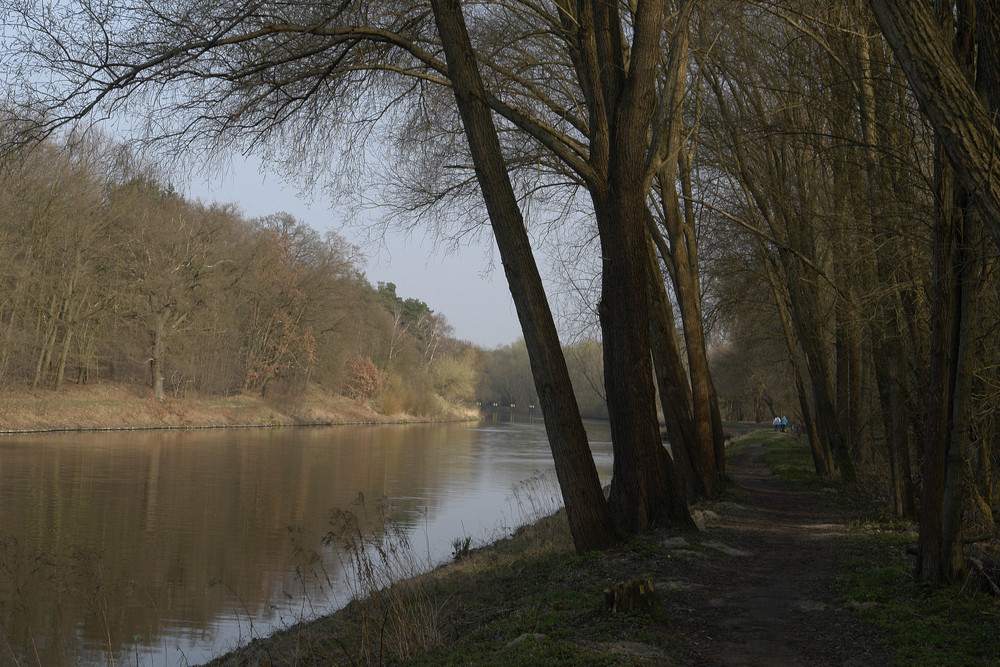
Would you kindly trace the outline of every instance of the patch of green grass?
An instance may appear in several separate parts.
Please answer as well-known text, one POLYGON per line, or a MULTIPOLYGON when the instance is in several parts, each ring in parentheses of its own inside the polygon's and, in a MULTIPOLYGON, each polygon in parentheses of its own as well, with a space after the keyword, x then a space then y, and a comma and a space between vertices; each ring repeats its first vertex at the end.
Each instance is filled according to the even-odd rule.
POLYGON ((769 430, 761 430, 747 435, 741 438, 735 443, 734 447, 739 446, 748 447, 754 445, 767 443, 777 439, 778 435, 776 432, 769 430))
MULTIPOLYGON (((727 483, 718 486, 711 499, 713 503, 729 502, 739 504, 747 502, 749 495, 745 489, 727 480, 727 483)), ((710 503, 703 508, 712 509, 712 503, 710 503)), ((691 507, 696 510, 697 505, 691 507)))
POLYGON ((615 552, 578 555, 565 551, 537 555, 528 559, 518 559, 513 569, 476 568, 468 572, 474 582, 445 579, 437 583, 436 596, 450 600, 451 616, 444 622, 456 632, 440 646, 410 661, 414 665, 477 664, 516 665, 530 664, 563 665, 599 665, 636 664, 633 657, 613 654, 611 646, 624 640, 640 642, 663 648, 663 656, 670 655, 666 647, 672 640, 662 622, 642 613, 611 614, 604 610, 604 588, 623 576, 621 558, 643 560, 654 556, 655 546, 637 537, 615 552))
POLYGON ((539 665, 572 665, 591 666, 614 664, 604 652, 587 649, 571 642, 561 641, 536 633, 529 633, 507 642, 497 641, 471 645, 464 645, 458 649, 428 655, 410 662, 411 665, 476 664, 486 664, 504 666, 539 665))
POLYGON ((663 553, 663 548, 656 544, 646 539, 639 537, 632 537, 628 542, 628 546, 635 554, 646 557, 655 557, 663 553))
MULTIPOLYGON (((895 650, 898 665, 975 665, 1000 664, 1000 607, 995 600, 969 587, 931 589, 916 583, 913 574, 914 563, 906 548, 917 540, 915 527, 909 523, 886 518, 884 504, 877 502, 870 485, 860 484, 853 487, 835 485, 836 492, 828 495, 830 505, 850 508, 856 518, 841 556, 843 576, 839 588, 845 605, 856 610, 863 620, 875 626, 895 650)), ((800 488, 831 487, 831 482, 816 476, 807 442, 801 438, 791 438, 760 433, 767 448, 765 459, 778 476, 800 488)))
POLYGON ((816 477, 808 442, 803 438, 789 438, 772 435, 764 440, 768 446, 764 460, 770 465, 777 475, 789 481, 801 481, 807 477, 816 477))
POLYGON ((742 436, 726 449, 727 456, 733 456, 744 452, 752 446, 759 445, 768 441, 774 435, 773 431, 762 430, 746 435, 742 436))
POLYGON ((930 589, 915 582, 912 573, 913 564, 906 553, 906 547, 913 539, 912 531, 890 527, 869 525, 852 529, 854 537, 842 559, 845 574, 841 594, 848 606, 857 608, 861 618, 879 628, 896 651, 898 664, 917 665, 974 665, 997 664, 1000 659, 1000 608, 994 600, 967 587, 930 589))

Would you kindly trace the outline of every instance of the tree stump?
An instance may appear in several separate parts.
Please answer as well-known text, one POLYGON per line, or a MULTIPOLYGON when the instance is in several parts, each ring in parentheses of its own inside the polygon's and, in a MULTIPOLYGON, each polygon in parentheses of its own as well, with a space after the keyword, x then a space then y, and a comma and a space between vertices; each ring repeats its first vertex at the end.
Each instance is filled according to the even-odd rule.
POLYGON ((606 609, 612 613, 634 611, 644 611, 654 616, 662 615, 662 607, 652 579, 647 579, 619 582, 604 591, 606 609))

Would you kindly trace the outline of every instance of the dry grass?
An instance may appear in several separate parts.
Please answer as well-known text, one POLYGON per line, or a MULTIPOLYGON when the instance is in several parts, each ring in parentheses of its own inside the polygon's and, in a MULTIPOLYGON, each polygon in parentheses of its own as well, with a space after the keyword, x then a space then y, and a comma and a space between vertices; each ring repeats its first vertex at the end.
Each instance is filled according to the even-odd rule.
MULTIPOLYGON (((83 386, 69 385, 59 391, 11 387, 0 390, 0 432, 103 429, 192 428, 400 422, 416 420, 404 415, 382 415, 369 405, 311 387, 301 394, 291 397, 268 399, 248 395, 170 398, 161 403, 156 401, 148 390, 127 385, 102 383, 83 386)), ((453 410, 438 419, 472 419, 475 415, 453 410)))
POLYGON ((539 567, 538 562, 559 562, 572 557, 572 541, 563 511, 518 529, 513 535, 482 548, 474 549, 451 563, 421 575, 427 564, 418 562, 404 532, 388 516, 389 508, 380 503, 375 507, 377 532, 367 531, 363 498, 353 509, 335 511, 325 543, 336 550, 349 574, 349 602, 341 611, 315 620, 303 622, 264 638, 257 639, 207 664, 213 667, 262 667, 266 665, 371 665, 406 664, 440 652, 449 653, 456 639, 456 630, 461 634, 484 619, 484 613, 504 614, 504 609, 495 605, 495 600, 506 599, 512 604, 536 583, 529 577, 520 582, 516 573, 539 567))

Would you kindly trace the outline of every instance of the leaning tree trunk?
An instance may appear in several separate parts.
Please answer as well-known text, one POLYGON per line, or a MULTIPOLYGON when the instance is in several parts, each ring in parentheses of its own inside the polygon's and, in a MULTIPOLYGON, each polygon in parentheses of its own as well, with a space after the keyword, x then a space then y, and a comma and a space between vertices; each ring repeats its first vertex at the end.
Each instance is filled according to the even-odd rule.
MULTIPOLYGON (((692 273, 697 269, 691 265, 687 243, 690 239, 678 228, 669 231, 671 250, 670 260, 675 264, 672 274, 683 326, 693 398, 693 418, 699 446, 711 452, 711 471, 705 471, 709 477, 705 481, 707 494, 712 494, 724 468, 724 451, 720 451, 717 441, 722 435, 715 433, 712 411, 712 394, 697 287, 692 273)), ((670 220, 674 214, 670 214, 665 217, 670 220)), ((666 209, 672 208, 668 202, 666 209)))
POLYGON ((589 447, 558 338, 518 204, 506 170, 496 129, 484 97, 483 86, 458 0, 432 0, 432 8, 445 51, 451 81, 508 282, 525 338, 535 384, 576 550, 580 553, 608 548, 618 540, 589 447))
POLYGON ((691 458, 700 453, 690 410, 691 400, 686 376, 677 346, 673 315, 655 251, 650 243, 649 253, 651 272, 650 313, 651 339, 654 367, 668 439, 679 480, 687 498, 706 497, 704 481, 698 474, 698 469, 711 471, 712 467, 703 463, 696 468, 691 458))
MULTIPOLYGON (((665 102, 673 105, 675 111, 669 125, 669 138, 667 142, 667 158, 657 177, 662 220, 669 246, 657 229, 653 228, 650 232, 663 260, 669 268, 680 311, 686 346, 692 398, 692 415, 696 438, 691 447, 692 461, 706 495, 711 495, 724 474, 725 464, 724 442, 716 397, 712 386, 705 345, 697 273, 697 247, 692 220, 686 217, 681 209, 676 182, 677 168, 682 162, 680 101, 684 86, 676 86, 675 99, 665 102)), ((689 174, 684 172, 681 178, 689 182, 689 174)))
POLYGON ((725 437, 718 400, 708 360, 707 345, 705 338, 699 271, 699 260, 691 169, 689 152, 682 151, 678 158, 679 175, 684 194, 683 221, 683 265, 678 272, 688 274, 684 281, 689 287, 682 296, 678 293, 678 300, 681 310, 692 381, 692 386, 704 384, 704 405, 711 428, 711 444, 714 454, 717 479, 724 480, 726 472, 725 437))
POLYGON ((905 391, 902 382, 905 361, 903 355, 905 348, 899 324, 902 305, 891 264, 890 250, 896 247, 886 231, 886 223, 881 219, 882 205, 875 194, 889 187, 889 176, 881 168, 876 146, 881 145, 876 119, 879 112, 888 112, 889 106, 876 96, 872 84, 877 75, 889 77, 884 60, 873 61, 869 40, 873 37, 862 36, 857 39, 859 65, 863 74, 858 80, 860 123, 865 148, 863 152, 868 195, 866 215, 869 223, 863 230, 865 241, 873 250, 875 274, 882 288, 877 307, 878 314, 869 324, 871 350, 885 438, 895 516, 912 520, 916 515, 916 491, 911 471, 910 456, 911 441, 910 420, 906 418, 905 391), (876 111, 880 101, 884 104, 876 111))
MULTIPOLYGON (((937 134, 959 181, 972 194, 973 202, 996 246, 1000 249, 1000 159, 1000 127, 988 104, 996 111, 998 102, 988 99, 986 105, 976 93, 953 50, 947 32, 942 30, 929 3, 910 0, 869 0, 882 31, 904 71, 922 110, 937 134)), ((976 21, 986 35, 978 36, 983 48, 995 47, 1000 31, 1000 22, 994 5, 990 14, 988 3, 978 2, 982 9, 976 21)))
MULTIPOLYGON (((679 475, 685 480, 686 490, 700 497, 709 497, 715 488, 719 477, 710 418, 699 419, 698 401, 688 384, 688 378, 694 379, 694 373, 685 371, 679 356, 674 360, 667 349, 658 350, 657 346, 668 342, 664 339, 658 339, 655 334, 669 327, 670 335, 674 335, 673 317, 656 256, 651 259, 651 266, 655 268, 652 299, 663 303, 653 304, 650 311, 652 317, 665 321, 662 326, 654 326, 654 359, 663 366, 657 373, 673 371, 677 374, 672 381, 682 388, 685 405, 672 407, 671 412, 678 413, 683 409, 684 415, 677 415, 678 420, 684 421, 675 425, 685 439, 679 475), (656 355, 661 352, 668 354, 661 358, 656 355), (669 324, 664 320, 669 317, 669 324)), ((658 228, 647 218, 648 229, 652 244, 669 268, 671 253, 658 228)), ((704 401, 699 415, 704 416, 711 414, 704 401)), ((709 386, 703 383, 698 386, 704 390, 709 386)), ((707 400, 707 391, 701 395, 707 400)), ((669 202, 664 202, 664 206, 669 206, 669 202)), ((660 199, 669 199, 668 195, 660 199)))
POLYGON ((787 295, 775 273, 773 262, 768 255, 763 243, 759 243, 761 252, 764 256, 764 264, 775 301, 781 323, 798 399, 805 430, 809 444, 816 474, 821 477, 829 477, 833 469, 833 461, 828 447, 824 446, 825 441, 820 438, 809 402, 798 353, 794 344, 793 326, 786 302, 787 295))

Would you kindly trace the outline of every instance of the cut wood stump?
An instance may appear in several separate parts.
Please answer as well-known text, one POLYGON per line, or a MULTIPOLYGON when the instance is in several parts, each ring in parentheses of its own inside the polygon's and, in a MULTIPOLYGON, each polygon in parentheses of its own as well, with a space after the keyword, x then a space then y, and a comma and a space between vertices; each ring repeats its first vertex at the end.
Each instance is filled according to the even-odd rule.
POLYGON ((604 591, 606 609, 612 613, 635 611, 643 611, 655 616, 663 615, 662 606, 652 579, 645 579, 619 582, 604 591))

